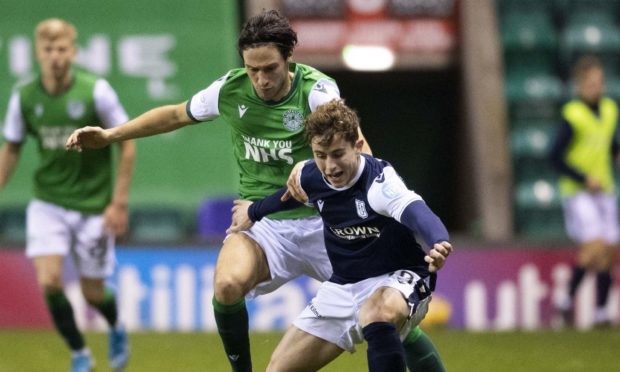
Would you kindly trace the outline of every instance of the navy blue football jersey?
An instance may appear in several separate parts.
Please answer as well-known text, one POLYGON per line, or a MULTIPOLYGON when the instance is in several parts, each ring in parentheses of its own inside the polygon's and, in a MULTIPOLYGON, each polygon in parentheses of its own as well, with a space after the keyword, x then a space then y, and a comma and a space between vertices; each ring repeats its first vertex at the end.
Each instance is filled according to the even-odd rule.
POLYGON ((388 162, 363 154, 358 172, 348 186, 336 188, 327 182, 313 160, 306 162, 301 173, 301 185, 309 198, 309 202, 319 211, 324 223, 324 233, 327 252, 333 267, 333 274, 329 281, 341 284, 352 283, 400 269, 412 270, 422 277, 428 276, 428 265, 424 260, 425 252, 417 241, 413 232, 407 227, 399 222, 402 213, 410 203, 424 202, 419 195, 407 188, 392 166, 388 162))

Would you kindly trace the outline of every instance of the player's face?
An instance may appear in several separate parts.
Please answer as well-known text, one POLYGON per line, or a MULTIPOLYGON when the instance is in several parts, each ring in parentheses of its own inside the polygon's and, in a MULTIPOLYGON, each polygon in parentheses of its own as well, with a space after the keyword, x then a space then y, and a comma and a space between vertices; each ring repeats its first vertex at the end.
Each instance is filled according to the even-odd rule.
POLYGON ((243 50, 243 58, 247 73, 251 80, 254 88, 260 98, 266 101, 277 101, 287 95, 291 87, 291 76, 288 71, 289 61, 284 59, 276 47, 271 45, 266 45, 243 50))
POLYGON ((579 95, 584 102, 591 104, 596 104, 600 99, 604 93, 605 89, 604 78, 604 74, 602 69, 598 68, 592 68, 585 72, 578 82, 578 89, 579 95))
POLYGON ((359 166, 361 149, 364 141, 360 139, 353 145, 337 134, 328 146, 320 144, 321 137, 315 137, 312 141, 311 145, 316 163, 326 180, 334 187, 345 187, 355 176, 359 166))
POLYGON ((36 50, 37 58, 41 68, 41 72, 44 78, 52 78, 56 80, 61 80, 67 77, 69 73, 76 54, 76 50, 72 40, 68 37, 60 37, 55 39, 39 39, 36 44, 36 50))

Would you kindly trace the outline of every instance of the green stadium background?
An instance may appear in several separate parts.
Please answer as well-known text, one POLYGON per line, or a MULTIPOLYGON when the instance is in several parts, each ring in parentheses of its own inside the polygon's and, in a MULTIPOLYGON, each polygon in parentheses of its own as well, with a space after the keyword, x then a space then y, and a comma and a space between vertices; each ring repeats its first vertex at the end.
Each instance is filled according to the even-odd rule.
MULTIPOLYGON (((40 20, 51 17, 61 17, 75 24, 78 30, 78 41, 81 51, 77 64, 108 79, 119 95, 130 117, 134 117, 151 108, 164 104, 183 102, 231 68, 240 64, 235 46, 238 29, 237 1, 214 1, 186 0, 181 5, 166 0, 108 1, 83 0, 79 1, 55 1, 23 0, 3 3, 0 28, 0 116, 3 121, 11 88, 34 73, 37 65, 34 58, 33 29, 40 20)), ((201 200, 209 197, 234 194, 238 178, 232 156, 228 128, 217 120, 175 132, 138 141, 138 152, 130 198, 132 208, 147 206, 173 207, 192 213, 201 200)), ((27 141, 17 169, 9 184, 0 195, 0 208, 24 206, 31 195, 31 180, 36 158, 36 150, 33 141, 27 141)))

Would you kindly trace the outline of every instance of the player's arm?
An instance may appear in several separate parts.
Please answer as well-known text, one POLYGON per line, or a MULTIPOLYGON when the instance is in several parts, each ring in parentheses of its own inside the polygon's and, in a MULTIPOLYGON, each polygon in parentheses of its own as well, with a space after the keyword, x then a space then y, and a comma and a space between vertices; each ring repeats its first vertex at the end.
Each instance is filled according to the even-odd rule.
POLYGON ((5 141, 0 151, 0 191, 5 187, 12 175, 17 165, 21 153, 22 143, 25 139, 25 123, 21 112, 20 103, 20 96, 18 92, 11 93, 11 96, 8 105, 4 122, 3 134, 5 141))
POLYGON ((161 106, 148 111, 122 125, 112 128, 104 129, 100 127, 89 126, 75 130, 68 139, 66 145, 67 149, 74 149, 80 152, 82 148, 102 148, 110 144, 127 140, 145 137, 176 130, 188 124, 195 123, 189 116, 186 111, 186 102, 180 104, 161 106))
POLYGON ((371 186, 368 193, 368 200, 371 207, 378 213, 393 218, 421 237, 430 249, 428 254, 425 258, 431 272, 439 270, 444 264, 446 259, 453 249, 449 241, 448 231, 437 215, 433 213, 419 195, 408 189, 402 180, 391 166, 384 168, 383 173, 371 186))
POLYGON ((5 187, 14 171, 18 162, 21 150, 21 143, 5 142, 0 150, 0 191, 5 187))
POLYGON ((229 234, 238 232, 249 229, 255 222, 260 220, 267 215, 281 211, 291 210, 299 207, 303 204, 294 199, 289 199, 285 201, 281 201, 282 195, 286 192, 287 188, 283 187, 271 195, 259 200, 253 202, 246 200, 235 200, 233 208, 233 213, 231 226, 225 231, 229 234))
POLYGON ((128 199, 130 186, 133 173, 136 149, 135 141, 131 140, 126 140, 118 144, 120 149, 117 168, 116 179, 112 201, 106 208, 104 215, 106 226, 112 229, 116 236, 122 236, 127 232, 129 224, 128 217, 128 199))

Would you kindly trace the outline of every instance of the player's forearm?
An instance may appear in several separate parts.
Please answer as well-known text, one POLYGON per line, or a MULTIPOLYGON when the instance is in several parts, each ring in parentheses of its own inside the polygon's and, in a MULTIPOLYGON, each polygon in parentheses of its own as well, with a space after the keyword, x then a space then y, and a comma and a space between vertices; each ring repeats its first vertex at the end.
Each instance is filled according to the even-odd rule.
POLYGON ((292 198, 291 198, 283 202, 281 198, 288 188, 284 187, 273 194, 260 200, 255 201, 248 209, 248 217, 254 222, 258 221, 263 218, 263 217, 276 212, 294 209, 299 207, 304 204, 292 198))
POLYGON ((184 111, 184 103, 177 105, 170 105, 158 107, 147 112, 133 119, 122 125, 108 129, 110 143, 114 143, 131 139, 146 137, 175 130, 183 126, 193 122, 184 111))
POLYGON ((446 241, 449 241, 449 234, 445 226, 441 221, 438 216, 433 213, 424 201, 419 200, 411 203, 406 207, 401 216, 400 221, 403 224, 413 231, 419 233, 426 243, 428 247, 432 248, 434 244, 446 241))
POLYGON ((0 190, 2 190, 8 182, 16 167, 19 158, 20 150, 20 145, 16 144, 12 144, 7 142, 2 147, 0 150, 0 190))
POLYGON ((115 187, 112 203, 122 206, 127 206, 130 186, 133 173, 136 149, 135 142, 131 140, 128 140, 120 143, 121 150, 118 162, 115 187))

